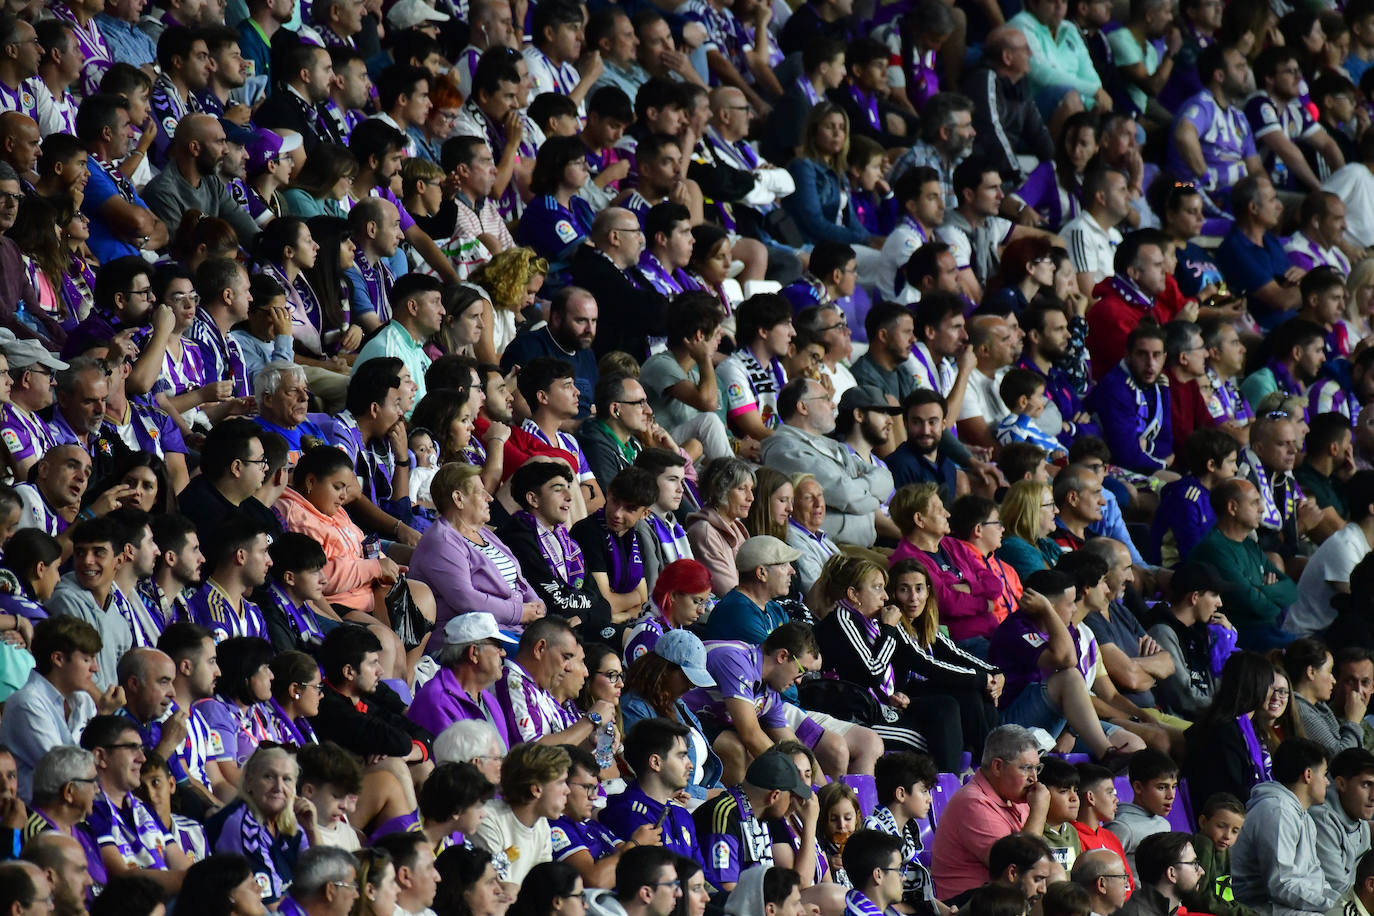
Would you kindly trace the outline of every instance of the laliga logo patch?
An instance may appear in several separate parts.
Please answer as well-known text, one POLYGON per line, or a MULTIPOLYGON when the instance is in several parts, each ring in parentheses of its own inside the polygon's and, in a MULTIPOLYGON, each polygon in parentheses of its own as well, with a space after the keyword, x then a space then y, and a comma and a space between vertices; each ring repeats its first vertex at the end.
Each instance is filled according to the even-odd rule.
POLYGON ((728 868, 730 861, 730 848, 726 841, 722 840, 714 844, 712 852, 712 863, 714 868, 721 870, 728 868))

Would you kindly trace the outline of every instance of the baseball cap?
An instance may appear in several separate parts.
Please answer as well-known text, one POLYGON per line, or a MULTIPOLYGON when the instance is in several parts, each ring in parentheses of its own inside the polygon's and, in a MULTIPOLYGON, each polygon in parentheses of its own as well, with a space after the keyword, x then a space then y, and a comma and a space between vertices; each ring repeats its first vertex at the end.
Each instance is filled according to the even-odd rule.
POLYGON ((258 129, 245 144, 248 155, 247 170, 254 175, 265 171, 269 159, 291 153, 302 146, 304 140, 299 133, 292 133, 287 137, 267 129, 258 129))
POLYGON ((653 651, 662 658, 679 666, 692 684, 698 687, 715 686, 715 679, 706 668, 706 651, 702 642, 695 634, 683 629, 674 629, 663 634, 654 645, 653 651))
POLYGON ((1204 592, 1208 591, 1220 594, 1226 589, 1226 583, 1217 569, 1211 564, 1199 561, 1185 563, 1175 571, 1171 585, 1174 594, 1180 597, 1196 592, 1204 592))
POLYGON ((469 645, 487 640, 494 640, 511 644, 518 644, 516 640, 502 633, 498 627, 494 618, 490 613, 473 611, 460 614, 448 621, 443 630, 444 645, 449 646, 469 645))
POLYGON ((221 118, 220 123, 225 132, 227 142, 244 147, 255 137, 256 133, 253 128, 238 124, 227 119, 221 118))
POLYGON ((5 336, 0 337, 0 350, 4 353, 10 368, 16 370, 38 365, 53 371, 65 370, 69 365, 47 350, 39 341, 30 339, 24 340, 17 339, 11 332, 5 331, 5 336))
POLYGON ((844 413, 857 409, 882 411, 894 415, 901 414, 901 406, 889 404, 880 388, 872 385, 858 385, 845 391, 841 396, 838 407, 839 412, 844 413))
POLYGON ((392 28, 399 30, 409 29, 428 21, 437 22, 447 22, 451 17, 447 14, 439 11, 423 0, 401 0, 390 9, 386 15, 387 24, 392 28))
POLYGON ((788 791, 804 799, 812 797, 812 788, 803 781, 795 764, 787 755, 777 750, 769 750, 755 759, 746 771, 745 782, 758 788, 788 791))
POLYGON ((776 537, 765 535, 749 537, 736 554, 736 569, 742 571, 755 569, 759 567, 793 562, 800 558, 801 553, 776 537))

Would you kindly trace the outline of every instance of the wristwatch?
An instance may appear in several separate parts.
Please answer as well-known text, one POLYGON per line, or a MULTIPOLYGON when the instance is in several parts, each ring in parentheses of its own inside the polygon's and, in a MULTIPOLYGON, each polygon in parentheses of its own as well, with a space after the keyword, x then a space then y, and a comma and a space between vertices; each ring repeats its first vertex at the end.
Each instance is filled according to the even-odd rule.
POLYGON ((601 715, 595 712, 589 712, 586 717, 593 725, 594 727, 598 728, 602 725, 603 719, 601 715))

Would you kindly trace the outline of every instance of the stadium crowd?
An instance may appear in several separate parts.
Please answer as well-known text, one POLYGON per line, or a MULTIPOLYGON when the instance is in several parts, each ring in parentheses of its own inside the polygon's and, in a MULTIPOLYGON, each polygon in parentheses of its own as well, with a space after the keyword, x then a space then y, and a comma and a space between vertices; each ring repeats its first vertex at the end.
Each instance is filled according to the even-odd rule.
POLYGON ((200 0, 13 0, 0 5, 0 905, 6 916, 1033 916, 1371 916, 1374 901, 1374 0, 200 0))

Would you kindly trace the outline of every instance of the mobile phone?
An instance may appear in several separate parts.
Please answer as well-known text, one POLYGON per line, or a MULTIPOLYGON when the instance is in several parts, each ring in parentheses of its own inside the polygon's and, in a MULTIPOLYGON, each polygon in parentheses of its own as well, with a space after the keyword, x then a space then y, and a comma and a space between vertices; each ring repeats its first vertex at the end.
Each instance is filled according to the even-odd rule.
POLYGON ((654 823, 654 828, 661 828, 668 816, 671 804, 671 802, 665 802, 663 809, 654 823))

